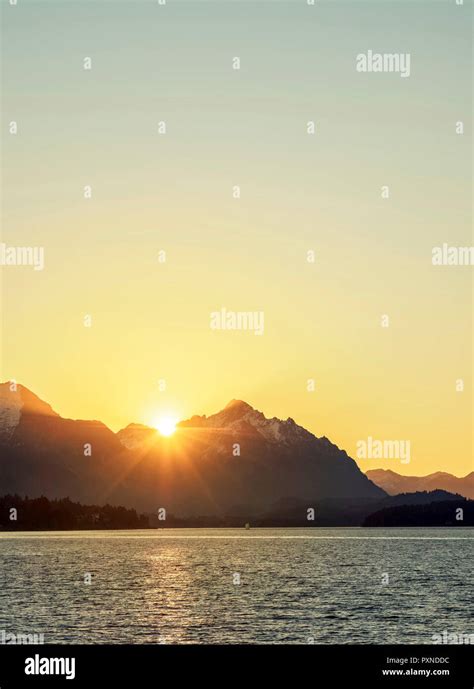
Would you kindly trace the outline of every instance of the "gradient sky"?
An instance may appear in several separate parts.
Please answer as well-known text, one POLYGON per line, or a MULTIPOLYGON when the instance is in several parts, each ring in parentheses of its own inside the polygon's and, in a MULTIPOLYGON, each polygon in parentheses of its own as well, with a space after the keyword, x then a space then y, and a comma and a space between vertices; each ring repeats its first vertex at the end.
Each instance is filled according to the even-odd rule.
POLYGON ((22 267, 2 267, 1 380, 17 379, 50 403, 64 417, 101 419, 116 431, 131 421, 149 423, 163 413, 182 417, 219 411, 232 397, 245 400, 268 415, 294 419, 319 436, 324 434, 354 457, 359 439, 410 439, 411 464, 388 459, 359 462, 363 469, 383 467, 414 476, 441 470, 463 476, 473 469, 472 398, 472 268, 431 265, 432 247, 443 244, 471 246, 471 7, 451 0, 394 2, 288 1, 151 1, 20 0, 14 8, 2 0, 3 105, 2 110, 3 178, 2 241, 15 246, 45 246, 45 271, 22 267), (367 51, 411 54, 411 76, 356 73, 356 54, 367 51), (224 307, 237 311, 264 310, 265 333, 215 331, 209 328, 209 313, 224 307), (316 121, 317 135, 306 134, 307 120, 316 121), (390 200, 381 199, 381 185, 390 185, 390 200), (92 185, 93 199, 83 199, 83 186, 92 185), (11 120, 18 121, 18 135, 7 133, 11 120), (466 133, 457 136, 454 124, 463 120, 466 133), (308 377, 316 379, 315 393, 305 389, 308 377), (381 314, 390 315, 390 328, 381 328, 381 314), (92 57, 92 71, 82 69, 85 56, 92 57), (231 69, 234 56, 241 57, 241 71, 231 69), (83 327, 84 314, 92 314, 92 328, 83 327), (156 133, 161 120, 167 123, 166 136, 156 133), (232 198, 232 186, 241 186, 241 199, 232 198), (315 265, 305 261, 310 249, 316 252, 315 265), (158 392, 158 379, 166 379, 167 392, 158 392), (456 392, 456 379, 464 379, 465 392, 456 392), (167 263, 158 263, 159 250, 167 251, 167 263))

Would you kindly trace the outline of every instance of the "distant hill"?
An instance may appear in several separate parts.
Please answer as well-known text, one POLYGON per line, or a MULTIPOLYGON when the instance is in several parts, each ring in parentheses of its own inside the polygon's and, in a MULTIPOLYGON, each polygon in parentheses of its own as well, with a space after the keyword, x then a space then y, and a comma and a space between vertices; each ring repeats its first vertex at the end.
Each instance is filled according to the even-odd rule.
POLYGON ((448 526, 453 527, 474 526, 474 502, 466 499, 455 501, 437 501, 423 504, 411 505, 399 505, 386 508, 371 514, 363 521, 363 526, 368 527, 431 527, 448 526))
POLYGON ((433 473, 426 476, 419 477, 413 476, 404 476, 390 470, 382 469, 375 469, 365 472, 369 479, 390 495, 402 493, 410 493, 420 491, 432 491, 438 489, 444 490, 450 493, 456 493, 468 498, 474 499, 474 471, 464 477, 460 478, 448 473, 442 472, 433 473))

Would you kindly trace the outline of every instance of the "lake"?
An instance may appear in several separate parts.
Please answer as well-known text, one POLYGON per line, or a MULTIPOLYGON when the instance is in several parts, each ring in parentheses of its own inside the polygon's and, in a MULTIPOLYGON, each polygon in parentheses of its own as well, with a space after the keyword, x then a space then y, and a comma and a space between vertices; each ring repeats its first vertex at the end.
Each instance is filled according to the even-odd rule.
POLYGON ((304 528, 298 529, 172 529, 125 531, 0 533, 0 630, 16 634, 44 634, 45 643, 181 644, 186 643, 244 644, 320 643, 399 644, 432 643, 432 635, 446 632, 460 635, 472 633, 472 563, 474 559, 474 528, 374 529, 352 528, 304 528))

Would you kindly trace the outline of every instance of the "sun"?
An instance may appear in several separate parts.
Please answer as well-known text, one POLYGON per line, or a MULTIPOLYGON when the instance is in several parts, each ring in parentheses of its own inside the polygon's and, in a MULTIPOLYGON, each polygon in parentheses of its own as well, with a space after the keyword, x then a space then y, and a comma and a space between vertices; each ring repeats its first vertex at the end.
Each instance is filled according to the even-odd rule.
POLYGON ((154 425, 161 435, 167 437, 171 436, 175 432, 177 420, 171 417, 167 416, 163 416, 158 419, 154 425))

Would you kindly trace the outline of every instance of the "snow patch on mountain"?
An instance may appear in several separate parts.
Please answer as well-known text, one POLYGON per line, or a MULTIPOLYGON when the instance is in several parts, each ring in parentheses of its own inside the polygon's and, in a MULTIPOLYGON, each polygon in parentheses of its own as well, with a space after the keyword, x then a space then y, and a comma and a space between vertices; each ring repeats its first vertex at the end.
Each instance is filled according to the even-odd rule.
POLYGON ((7 440, 11 438, 19 424, 22 416, 26 414, 32 415, 49 416, 59 416, 53 410, 50 405, 43 401, 36 395, 23 386, 9 381, 10 382, 0 383, 0 439, 7 440))
POLYGON ((129 449, 135 449, 145 444, 156 442, 158 438, 157 430, 143 424, 131 423, 126 427, 117 432, 117 436, 123 446, 129 449))
POLYGON ((226 430, 234 434, 244 433, 250 429, 261 435, 268 443, 289 444, 306 440, 312 440, 316 437, 305 429, 295 423, 293 419, 289 418, 285 421, 279 419, 275 417, 268 419, 259 411, 254 409, 248 404, 240 400, 232 400, 223 410, 209 417, 195 417, 185 424, 190 425, 226 430))
POLYGON ((8 383, 0 385, 0 439, 7 440, 11 438, 20 421, 23 403, 19 389, 14 392, 11 391, 8 383))

